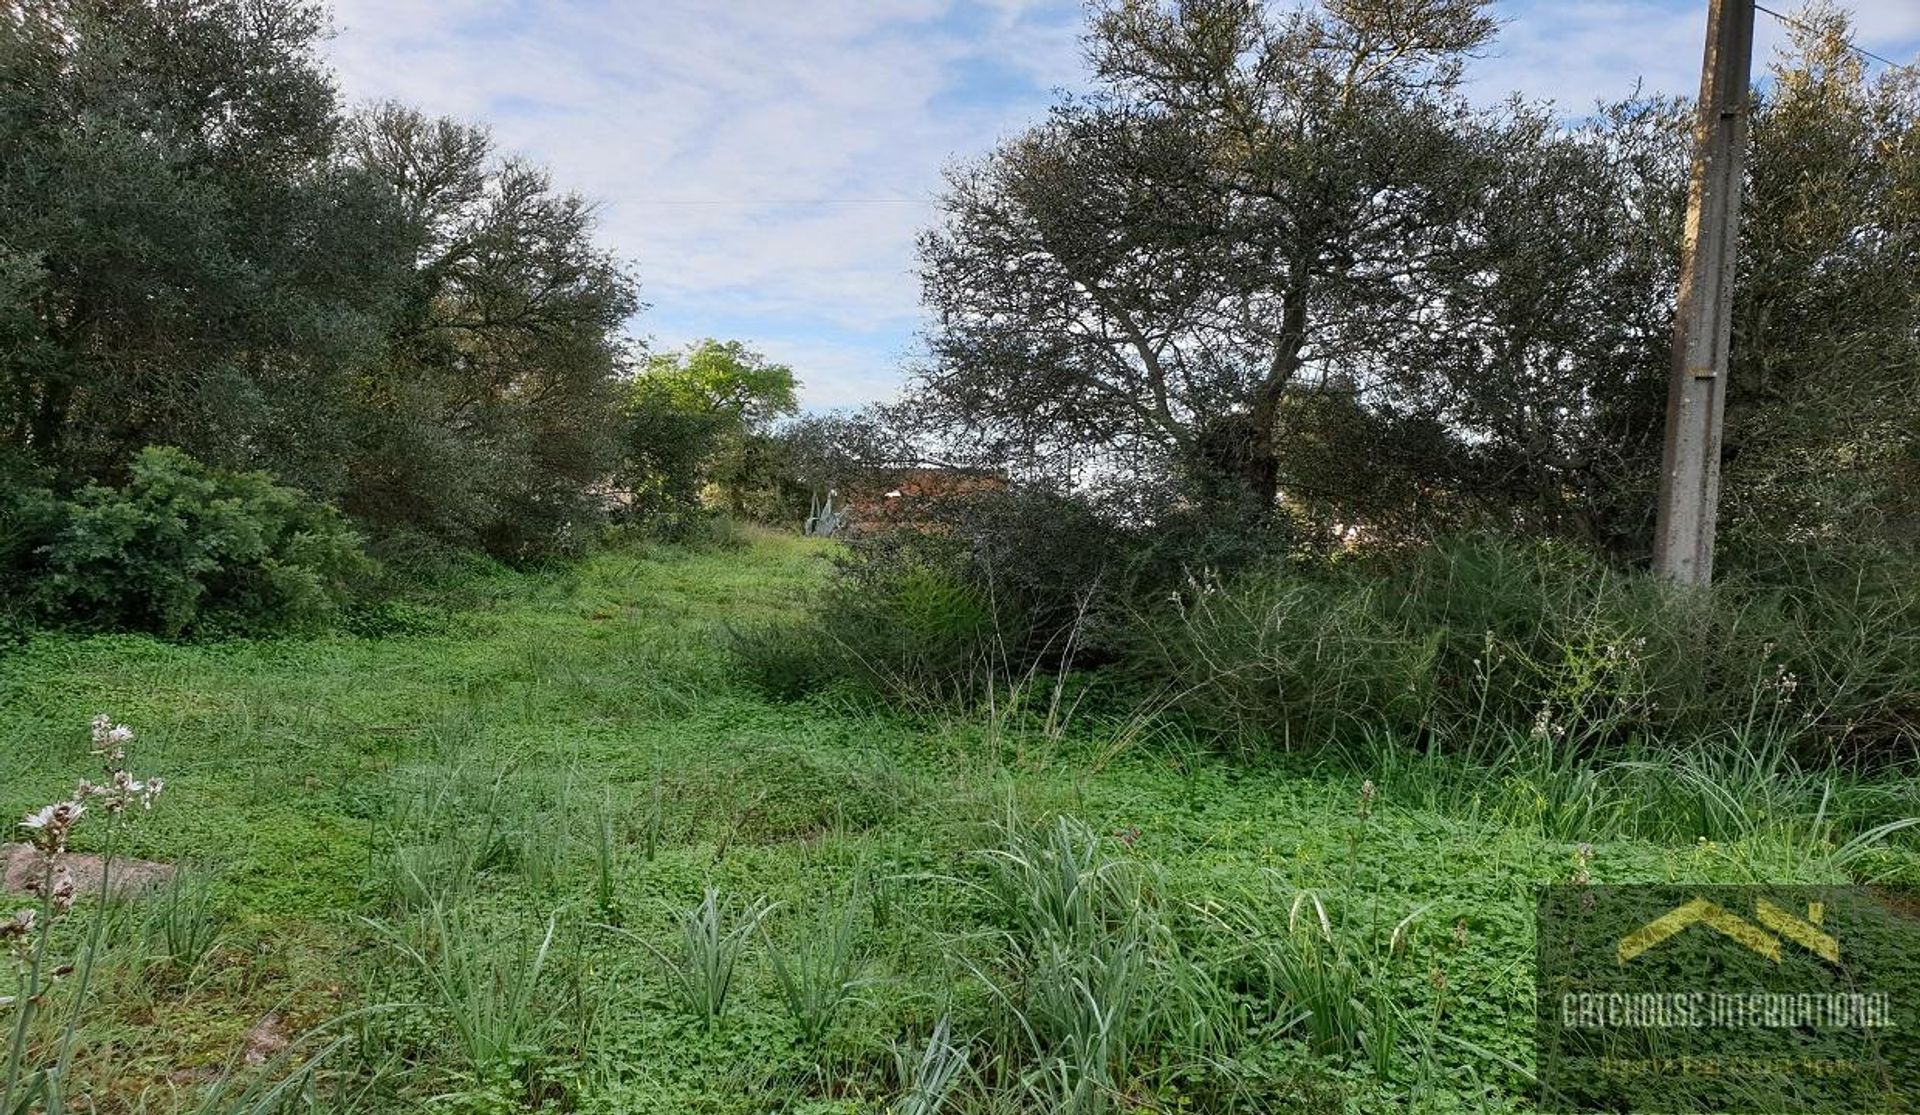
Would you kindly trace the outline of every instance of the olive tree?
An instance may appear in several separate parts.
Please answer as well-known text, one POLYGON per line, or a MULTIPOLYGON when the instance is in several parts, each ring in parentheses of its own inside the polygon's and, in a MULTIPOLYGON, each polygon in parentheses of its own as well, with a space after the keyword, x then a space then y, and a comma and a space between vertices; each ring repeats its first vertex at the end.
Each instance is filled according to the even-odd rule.
POLYGON ((1253 0, 1115 1, 1095 10, 1088 46, 1099 88, 1088 97, 1063 99, 1047 120, 951 176, 943 224, 920 243, 926 296, 939 318, 919 399, 972 437, 1016 455, 1079 453, 1082 466, 1187 477, 1204 492, 1275 506, 1284 451, 1278 437, 1288 397, 1374 379, 1398 341, 1430 313, 1418 280, 1444 254, 1477 165, 1457 87, 1462 63, 1494 30, 1479 0, 1345 1, 1281 13, 1253 0))

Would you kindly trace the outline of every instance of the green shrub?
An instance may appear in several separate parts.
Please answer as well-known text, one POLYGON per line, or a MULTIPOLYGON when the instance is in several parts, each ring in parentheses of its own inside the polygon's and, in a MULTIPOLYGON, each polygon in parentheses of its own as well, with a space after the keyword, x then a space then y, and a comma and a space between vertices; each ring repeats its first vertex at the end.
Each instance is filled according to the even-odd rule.
POLYGON ((55 497, 42 473, 0 448, 0 646, 15 634, 23 634, 33 623, 39 602, 42 550, 58 532, 67 515, 67 508, 55 497))
POLYGON ((833 585, 814 608, 812 629, 820 634, 810 668, 802 668, 797 632, 761 632, 735 643, 751 673, 767 677, 769 692, 789 692, 844 677, 896 701, 913 705, 968 703, 1066 669, 1111 663, 1137 601, 1162 598, 1197 574, 1230 571, 1285 550, 1285 524, 1228 515, 1209 504, 1176 505, 1145 524, 1133 508, 1101 505, 1041 489, 1018 488, 915 497, 910 526, 867 530, 852 536, 833 585))
MULTIPOLYGON (((824 638, 821 664, 875 693, 905 704, 962 703, 979 695, 982 686, 990 683, 1006 642, 1002 614, 979 588, 946 566, 912 563, 870 572, 860 582, 842 581, 825 595, 816 617, 824 638)), ((1009 626, 1019 625, 1016 615, 1009 626)))
POLYGON ((796 700, 840 682, 880 697, 912 706, 964 701, 977 695, 1002 653, 1007 621, 1017 628, 1020 619, 1002 614, 977 586, 966 580, 949 556, 919 548, 889 552, 885 561, 863 561, 844 569, 805 618, 728 628, 727 643, 736 675, 761 693, 778 700, 796 700))
POLYGON ((1046 492, 970 492, 916 508, 917 528, 871 531, 853 538, 835 580, 804 623, 735 634, 735 663, 762 691, 787 700, 843 680, 908 705, 967 703, 1069 667, 1123 674, 1129 691, 1162 694, 1200 725, 1253 749, 1351 742, 1368 734, 1454 749, 1497 739, 1533 739, 1535 750, 1572 755, 1639 742, 1656 745, 1728 738, 1782 741, 1807 758, 1911 756, 1920 732, 1920 558, 1901 550, 1828 547, 1730 553, 1719 585, 1695 595, 1566 543, 1458 537, 1412 551, 1310 553, 1290 544, 1285 522, 1234 525, 1194 504, 1140 525, 1046 492))
POLYGON ((176 448, 151 446, 136 457, 128 484, 122 490, 90 485, 75 497, 56 533, 41 550, 45 573, 42 599, 53 620, 98 629, 147 631, 163 635, 256 633, 315 626, 332 619, 372 568, 359 539, 335 510, 258 472, 234 473, 208 468, 176 448))
POLYGON ((839 673, 837 657, 824 629, 814 620, 796 621, 772 621, 725 627, 725 642, 735 676, 760 693, 776 701, 796 701, 822 689, 839 673))
POLYGON ((1165 688, 1192 717, 1250 746, 1333 742, 1367 733, 1462 748, 1490 738, 1521 737, 1573 754, 1637 742, 1663 745, 1728 737, 1774 742, 1823 757, 1913 746, 1920 728, 1920 578, 1913 559, 1886 553, 1788 561, 1732 572, 1708 594, 1689 594, 1646 574, 1623 570, 1566 546, 1469 539, 1441 543, 1405 561, 1359 560, 1314 569, 1268 568, 1225 579, 1198 579, 1170 600, 1141 609, 1124 638, 1133 673, 1165 688))
POLYGON ((603 547, 628 548, 665 544, 696 550, 730 550, 743 548, 746 543, 740 522, 727 512, 696 506, 670 506, 658 509, 628 511, 601 531, 599 541, 603 547))

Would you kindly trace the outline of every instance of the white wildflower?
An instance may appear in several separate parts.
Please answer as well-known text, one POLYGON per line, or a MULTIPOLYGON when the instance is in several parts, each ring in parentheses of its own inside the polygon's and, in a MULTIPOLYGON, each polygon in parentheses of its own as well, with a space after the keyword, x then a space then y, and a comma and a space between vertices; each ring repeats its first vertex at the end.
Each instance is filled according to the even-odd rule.
POLYGON ((1591 883, 1589 868, 1594 856, 1594 849, 1591 844, 1583 842, 1577 846, 1574 852, 1574 871, 1571 881, 1572 885, 1583 888, 1591 883))
POLYGON ((64 914, 72 908, 77 894, 77 882, 70 870, 63 866, 56 872, 48 897, 55 912, 64 914))
POLYGON ((30 840, 42 853, 55 854, 65 850, 68 834, 73 826, 85 812, 85 805, 78 801, 63 801, 42 808, 27 815, 20 823, 20 827, 28 830, 30 840))

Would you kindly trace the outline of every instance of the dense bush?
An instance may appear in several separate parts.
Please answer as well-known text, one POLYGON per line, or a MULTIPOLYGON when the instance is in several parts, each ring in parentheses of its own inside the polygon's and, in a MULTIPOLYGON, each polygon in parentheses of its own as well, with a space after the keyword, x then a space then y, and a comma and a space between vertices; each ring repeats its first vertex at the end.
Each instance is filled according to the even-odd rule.
POLYGON ((1791 747, 1818 759, 1909 752, 1920 743, 1920 558, 1881 548, 1786 548, 1728 553, 1723 581, 1708 594, 1690 593, 1567 544, 1460 537, 1414 551, 1324 551, 1284 546, 1278 531, 1174 514, 1152 529, 1122 527, 1071 501, 1026 492, 956 497, 927 511, 919 529, 876 531, 853 539, 836 578, 805 622, 735 632, 733 650, 744 674, 764 691, 785 699, 846 682, 906 704, 965 702, 1060 668, 1097 669, 1133 692, 1153 692, 1197 725, 1247 749, 1316 745, 1378 735, 1438 748, 1529 738, 1567 753, 1715 739, 1791 747))
POLYGON ((29 623, 35 589, 34 574, 39 562, 38 550, 48 542, 61 522, 63 507, 48 487, 45 475, 21 458, 0 448, 0 633, 29 623))
POLYGON ((1881 552, 1789 559, 1735 573, 1708 594, 1690 594, 1646 575, 1617 569, 1571 547, 1472 539, 1445 542, 1404 561, 1355 560, 1314 570, 1255 570, 1237 578, 1209 579, 1142 613, 1127 633, 1129 669, 1169 690, 1188 714, 1248 745, 1322 743, 1364 730, 1448 746, 1517 735, 1576 750, 1641 741, 1659 744, 1727 737, 1785 743, 1830 755, 1920 742, 1920 569, 1910 557, 1881 552))
POLYGON ((970 702, 1007 669, 1007 645, 989 600, 979 589, 945 566, 917 562, 886 570, 866 568, 859 579, 843 578, 830 588, 806 619, 733 628, 728 635, 733 660, 744 680, 775 699, 793 700, 841 681, 909 707, 970 702))
POLYGON ((49 620, 91 628, 148 631, 163 635, 261 632, 313 626, 333 617, 371 567, 358 537, 334 510, 258 472, 229 472, 208 468, 176 448, 151 446, 136 457, 125 488, 88 487, 38 521, 47 539, 32 550, 38 607, 49 620))
POLYGON ((1114 662, 1140 600, 1164 598, 1195 577, 1238 569, 1281 546, 1283 523, 1249 525, 1194 505, 1167 514, 1151 528, 1133 527, 1082 502, 1042 490, 968 491, 916 499, 909 529, 868 529, 851 537, 834 579, 805 622, 735 631, 731 643, 741 670, 765 692, 785 699, 840 679, 907 704, 966 702, 1021 679, 1114 662))
POLYGON ((726 511, 695 505, 677 507, 669 506, 650 511, 636 511, 621 516, 601 531, 597 540, 600 545, 610 547, 643 547, 661 543, 696 550, 715 550, 738 549, 745 545, 742 523, 726 511))
POLYGON ((592 538, 603 508, 595 493, 619 458, 619 386, 628 363, 624 326, 639 304, 627 266, 594 244, 594 207, 556 187, 542 169, 500 151, 485 130, 384 103, 346 112, 325 61, 326 9, 303 0, 56 2, 8 5, 0 24, 0 147, 0 206, 0 449, 26 454, 68 493, 89 482, 118 486, 135 451, 165 441, 218 468, 266 468, 284 483, 342 508, 362 530, 401 549, 426 541, 518 561, 568 553, 592 538))

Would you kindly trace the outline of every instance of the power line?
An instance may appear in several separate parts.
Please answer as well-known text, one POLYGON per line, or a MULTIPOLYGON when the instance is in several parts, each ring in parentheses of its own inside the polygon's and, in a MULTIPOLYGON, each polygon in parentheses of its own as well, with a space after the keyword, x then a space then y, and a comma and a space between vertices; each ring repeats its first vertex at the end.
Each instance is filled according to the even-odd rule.
MULTIPOLYGON (((1849 49, 1862 56, 1881 63, 1897 71, 1916 71, 1916 66, 1909 64, 1901 64, 1849 41, 1846 45, 1849 49)), ((1756 2, 1753 6, 1758 11, 1769 15, 1782 23, 1800 30, 1817 33, 1819 29, 1809 24, 1766 7, 1756 2)))

